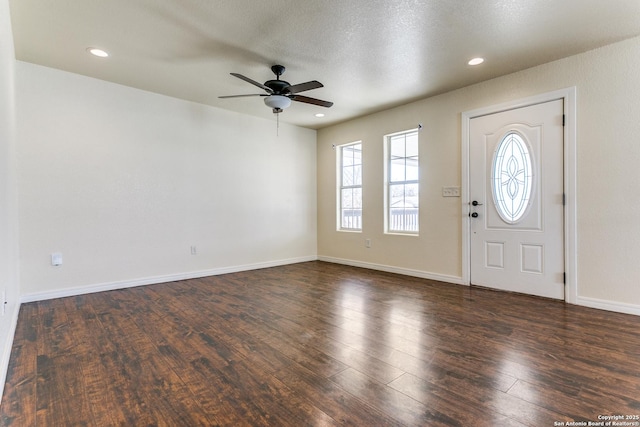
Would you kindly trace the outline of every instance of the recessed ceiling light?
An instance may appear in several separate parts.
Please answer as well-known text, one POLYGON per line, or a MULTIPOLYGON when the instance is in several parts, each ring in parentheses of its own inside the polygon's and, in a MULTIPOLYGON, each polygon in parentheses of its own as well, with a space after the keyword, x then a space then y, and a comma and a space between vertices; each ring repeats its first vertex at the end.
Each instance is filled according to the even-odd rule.
POLYGON ((101 49, 97 48, 93 48, 89 47, 91 48, 87 48, 87 51, 93 55, 99 57, 104 58, 109 56, 109 54, 105 51, 101 49))
POLYGON ((325 117, 325 114, 323 113, 317 113, 316 112, 315 117, 320 118, 325 117))
POLYGON ((484 58, 477 57, 472 59, 468 62, 468 64, 473 66, 474 65, 478 65, 483 63, 484 62, 484 58))

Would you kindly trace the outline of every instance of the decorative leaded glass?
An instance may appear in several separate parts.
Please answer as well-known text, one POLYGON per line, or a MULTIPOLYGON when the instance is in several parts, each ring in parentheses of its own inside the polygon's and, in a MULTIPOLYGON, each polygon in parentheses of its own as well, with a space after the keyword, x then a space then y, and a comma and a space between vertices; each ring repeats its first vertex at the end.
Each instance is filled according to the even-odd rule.
POLYGON ((532 164, 530 155, 527 145, 520 135, 514 132, 510 132, 499 143, 494 156, 491 181, 495 206, 500 216, 505 222, 513 224, 519 221, 524 216, 531 197, 533 180, 532 173, 532 164))

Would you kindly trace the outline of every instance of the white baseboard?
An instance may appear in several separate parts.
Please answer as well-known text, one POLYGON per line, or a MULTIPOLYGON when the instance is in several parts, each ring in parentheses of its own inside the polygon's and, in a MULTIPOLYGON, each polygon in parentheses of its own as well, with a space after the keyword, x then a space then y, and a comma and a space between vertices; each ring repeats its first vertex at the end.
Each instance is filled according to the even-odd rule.
POLYGON ((155 276, 128 280, 96 284, 80 287, 61 289, 48 292, 41 292, 22 295, 20 299, 21 303, 26 303, 51 299, 67 297, 93 293, 148 285, 213 276, 237 272, 246 271, 292 264, 317 260, 317 256, 309 256, 258 263, 217 268, 213 269, 159 276, 155 276))
POLYGON ((422 278, 455 284, 466 285, 461 277, 446 275, 418 270, 404 268, 386 265, 365 262, 345 259, 323 256, 318 256, 317 260, 328 262, 375 270, 422 278))
MULTIPOLYGON (((119 289, 191 279, 279 266, 317 260, 363 268, 434 280, 453 284, 466 285, 462 277, 441 274, 380 264, 325 256, 307 256, 302 257, 251 264, 224 267, 213 269, 120 281, 97 284, 81 287, 61 289, 55 291, 26 294, 20 297, 20 303, 25 303, 119 289)), ((640 305, 631 304, 578 296, 574 304, 592 308, 640 316, 640 305)), ((4 346, 0 362, 6 365, 0 365, 0 374, 5 373, 3 367, 8 364, 11 346, 4 346)), ((14 332, 17 323, 19 306, 13 316, 11 328, 14 332)), ((13 333, 8 337, 12 341, 13 333)))
MULTIPOLYGON (((227 267, 168 275, 90 285, 84 287, 70 288, 53 291, 22 295, 20 301, 12 314, 10 328, 4 343, 0 357, 0 401, 2 400, 10 359, 21 303, 25 303, 119 289, 205 277, 279 266, 317 260, 375 270, 434 280, 453 284, 466 285, 462 277, 438 274, 424 271, 324 256, 309 256, 303 257, 227 267)), ((576 304, 592 308, 640 316, 640 305, 630 304, 578 296, 576 304)))
MULTIPOLYGON (((429 279, 450 283, 464 285, 470 285, 463 281, 462 277, 451 276, 417 270, 408 269, 397 267, 338 258, 323 256, 318 256, 318 260, 334 263, 376 270, 429 279)), ((640 306, 632 304, 618 302, 585 297, 577 297, 575 305, 577 305, 609 311, 640 316, 640 306)))
POLYGON ((9 365, 13 342, 17 325, 20 308, 20 303, 17 303, 13 313, 11 315, 9 330, 2 348, 2 351, 0 355, 0 403, 2 400, 9 365))
POLYGON ((609 311, 640 316, 640 305, 631 304, 585 297, 578 297, 576 303, 578 305, 609 311))

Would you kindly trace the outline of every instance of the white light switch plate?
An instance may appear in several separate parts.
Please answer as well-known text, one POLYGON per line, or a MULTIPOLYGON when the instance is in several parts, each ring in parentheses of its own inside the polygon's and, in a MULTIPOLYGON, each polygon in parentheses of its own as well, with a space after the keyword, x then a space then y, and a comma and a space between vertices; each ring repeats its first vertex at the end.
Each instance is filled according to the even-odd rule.
POLYGON ((442 190, 442 196, 445 197, 460 197, 460 187, 443 187, 442 190))

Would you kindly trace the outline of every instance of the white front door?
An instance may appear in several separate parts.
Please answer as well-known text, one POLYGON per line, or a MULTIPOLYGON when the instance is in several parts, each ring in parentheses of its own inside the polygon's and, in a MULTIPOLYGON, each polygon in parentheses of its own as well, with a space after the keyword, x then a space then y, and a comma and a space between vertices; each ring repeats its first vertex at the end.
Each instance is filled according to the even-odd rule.
POLYGON ((476 285, 564 300, 564 239, 563 220, 564 216, 563 143, 563 100, 561 99, 473 118, 469 122, 470 267, 470 283, 476 285))

